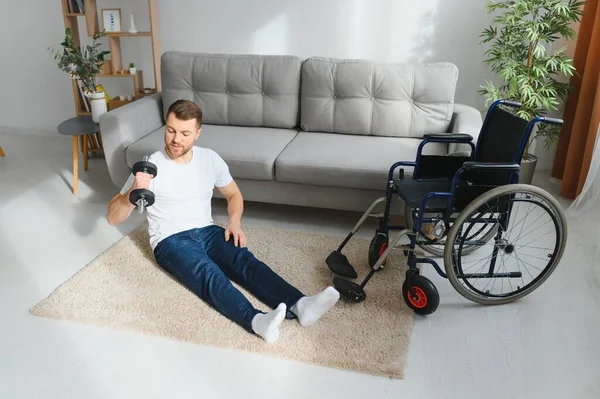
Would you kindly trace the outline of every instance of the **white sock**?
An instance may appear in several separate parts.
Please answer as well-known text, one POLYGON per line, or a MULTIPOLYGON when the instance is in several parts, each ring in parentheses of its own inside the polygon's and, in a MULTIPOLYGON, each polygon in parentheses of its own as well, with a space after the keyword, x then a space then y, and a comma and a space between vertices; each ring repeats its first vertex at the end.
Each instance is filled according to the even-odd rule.
POLYGON ((285 304, 281 303, 275 310, 265 314, 259 313, 251 320, 251 326, 254 332, 264 338, 269 343, 275 342, 280 336, 279 326, 285 318, 287 309, 285 304))
POLYGON ((340 297, 339 293, 335 288, 330 286, 316 295, 301 298, 297 303, 293 305, 290 309, 298 318, 300 324, 304 327, 308 327, 315 323, 328 311, 333 307, 340 297))

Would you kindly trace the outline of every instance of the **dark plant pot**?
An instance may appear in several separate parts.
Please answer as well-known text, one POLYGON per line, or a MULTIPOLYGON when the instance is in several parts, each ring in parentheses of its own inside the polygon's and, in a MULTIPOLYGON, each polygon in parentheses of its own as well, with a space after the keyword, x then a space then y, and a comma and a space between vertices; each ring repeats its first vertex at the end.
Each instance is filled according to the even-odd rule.
POLYGON ((524 184, 531 184, 537 163, 538 159, 536 156, 529 154, 525 154, 523 157, 521 162, 520 177, 519 183, 524 184))

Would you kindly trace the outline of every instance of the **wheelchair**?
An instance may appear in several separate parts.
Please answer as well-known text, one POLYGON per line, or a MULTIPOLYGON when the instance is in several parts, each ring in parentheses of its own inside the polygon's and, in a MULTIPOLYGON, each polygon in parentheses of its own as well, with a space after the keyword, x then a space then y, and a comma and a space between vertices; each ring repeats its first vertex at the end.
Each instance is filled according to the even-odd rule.
POLYGON ((355 304, 366 299, 365 287, 374 274, 384 268, 391 251, 396 248, 402 248, 409 264, 402 290, 404 301, 418 315, 432 314, 439 306, 440 298, 436 286, 420 273, 419 264, 432 265, 440 276, 449 280, 451 284, 464 298, 483 305, 499 305, 514 301, 532 293, 551 275, 561 260, 567 241, 567 224, 564 212, 554 197, 539 187, 519 183, 520 163, 530 136, 537 123, 563 124, 561 119, 538 116, 528 121, 509 111, 523 106, 518 101, 498 100, 488 108, 476 145, 469 134, 426 134, 418 149, 415 161, 396 162, 389 170, 385 196, 374 201, 338 248, 327 257, 326 263, 334 274, 333 285, 342 295, 355 304), (342 250, 368 217, 378 217, 379 224, 368 250, 369 274, 359 283, 352 281, 359 277, 342 250), (471 151, 443 156, 422 154, 427 143, 452 143, 469 145, 471 151), (390 207, 395 196, 404 202, 405 226, 391 225, 390 220, 390 207), (373 214, 376 205, 386 203, 383 213, 373 214), (405 179, 402 168, 412 168, 412 178, 405 179), (428 254, 443 259, 444 270, 428 254), (411 243, 398 246, 405 235, 411 243), (400 231, 394 238, 390 237, 390 231, 400 231), (418 258, 416 246, 420 251, 426 255, 418 258))

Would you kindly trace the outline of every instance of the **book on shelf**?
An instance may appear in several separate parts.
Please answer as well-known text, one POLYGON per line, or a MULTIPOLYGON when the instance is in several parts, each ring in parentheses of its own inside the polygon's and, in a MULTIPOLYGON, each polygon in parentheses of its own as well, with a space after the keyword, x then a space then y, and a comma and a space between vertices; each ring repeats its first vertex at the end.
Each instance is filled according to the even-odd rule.
POLYGON ((85 13, 84 5, 84 1, 82 0, 76 0, 77 5, 80 13, 85 13))
POLYGON ((71 13, 83 13, 85 12, 83 0, 67 0, 70 14, 71 13))
POLYGON ((85 96, 82 85, 81 80, 79 80, 78 78, 77 83, 82 100, 82 104, 83 103, 85 107, 87 112, 91 111, 90 110, 90 108, 89 99, 85 96))

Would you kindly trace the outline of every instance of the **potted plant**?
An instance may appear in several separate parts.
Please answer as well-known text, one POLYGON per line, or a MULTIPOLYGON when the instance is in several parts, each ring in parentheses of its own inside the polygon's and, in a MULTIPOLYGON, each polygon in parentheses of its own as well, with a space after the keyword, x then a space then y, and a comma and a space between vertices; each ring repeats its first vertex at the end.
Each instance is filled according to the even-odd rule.
POLYGON ((97 124, 101 114, 107 112, 105 93, 103 90, 98 90, 96 83, 96 75, 101 73, 104 62, 104 58, 110 51, 102 51, 98 48, 102 45, 97 41, 106 34, 104 31, 94 34, 92 44, 84 47, 76 45, 70 28, 66 28, 64 41, 61 43, 62 51, 58 51, 52 48, 47 49, 54 55, 54 59, 58 61, 58 67, 69 75, 73 79, 80 80, 84 94, 90 99, 92 110, 92 119, 97 124))
POLYGON ((129 64, 129 70, 130 74, 135 75, 136 73, 136 68, 135 63, 131 62, 129 64))
MULTIPOLYGON (((481 33, 481 44, 490 43, 489 48, 485 52, 484 65, 488 66, 501 82, 497 85, 487 80, 479 92, 486 97, 486 106, 499 99, 508 99, 520 102, 523 106, 517 109, 507 106, 507 110, 527 120, 558 110, 565 100, 570 88, 568 84, 560 80, 571 76, 576 72, 572 59, 565 54, 566 47, 556 48, 558 40, 573 39, 577 35, 571 25, 581 20, 583 1, 577 0, 490 0, 486 7, 487 14, 500 11, 494 18, 491 25, 481 33)), ((542 139, 545 149, 558 142, 560 126, 540 124, 531 136, 524 153, 521 165, 520 182, 530 184, 537 164, 537 157, 531 153, 531 145, 538 139, 542 139)))

